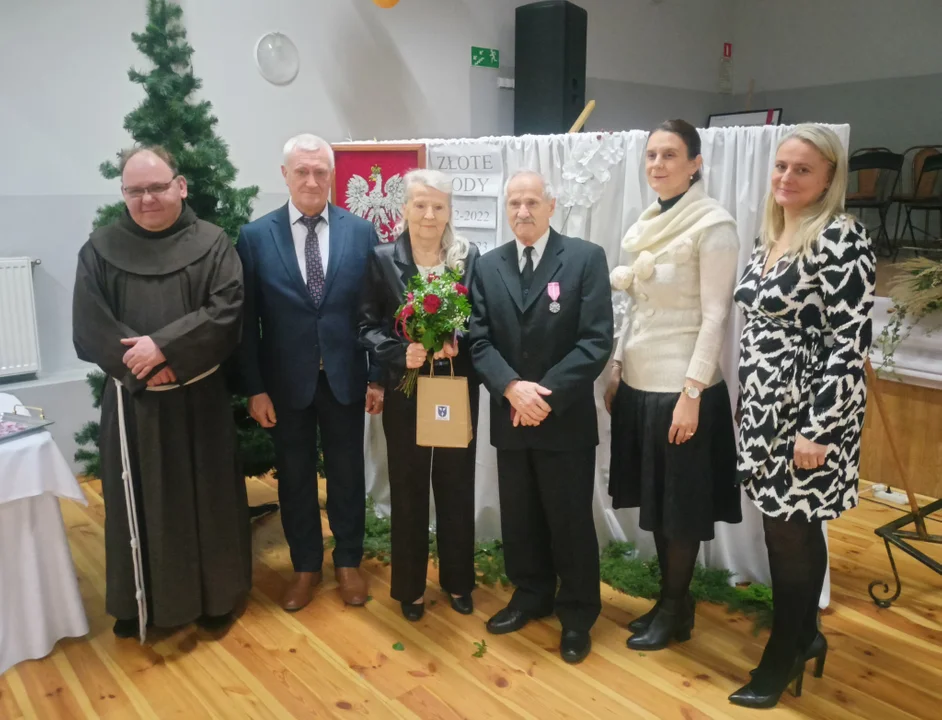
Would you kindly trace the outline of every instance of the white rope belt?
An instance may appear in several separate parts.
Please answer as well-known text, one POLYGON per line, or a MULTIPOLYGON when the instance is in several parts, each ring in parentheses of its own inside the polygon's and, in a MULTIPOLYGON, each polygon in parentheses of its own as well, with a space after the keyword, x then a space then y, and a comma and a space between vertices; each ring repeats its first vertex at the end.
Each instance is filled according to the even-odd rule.
MULTIPOLYGON (((128 519, 135 585, 135 596, 138 608, 139 634, 141 645, 145 642, 148 616, 146 602, 146 591, 144 585, 139 526, 131 473, 131 466, 122 385, 116 377, 114 381, 117 388, 117 399, 122 475, 128 519)), ((146 388, 150 391, 167 391, 190 385, 200 381, 217 371, 218 365, 182 384, 164 385, 146 388)))

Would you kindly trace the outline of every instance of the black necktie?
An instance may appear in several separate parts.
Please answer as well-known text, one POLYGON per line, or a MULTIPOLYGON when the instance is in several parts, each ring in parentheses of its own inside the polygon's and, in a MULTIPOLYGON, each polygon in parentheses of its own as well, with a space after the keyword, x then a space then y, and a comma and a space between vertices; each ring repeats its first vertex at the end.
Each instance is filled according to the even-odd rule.
POLYGON ((303 216, 296 221, 307 227, 307 235, 305 245, 306 277, 306 283, 315 305, 319 306, 323 298, 325 286, 325 277, 316 228, 318 222, 322 220, 322 216, 318 215, 313 217, 303 216))
POLYGON ((524 300, 526 299, 530 286, 532 283, 534 273, 533 252, 533 247, 528 245, 524 250, 525 263, 520 275, 521 286, 524 300))

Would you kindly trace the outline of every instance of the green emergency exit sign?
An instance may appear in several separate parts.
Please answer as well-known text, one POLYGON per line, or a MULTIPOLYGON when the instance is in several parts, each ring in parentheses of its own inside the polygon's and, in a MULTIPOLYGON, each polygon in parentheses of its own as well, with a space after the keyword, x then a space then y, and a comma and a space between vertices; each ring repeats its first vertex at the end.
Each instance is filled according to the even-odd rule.
POLYGON ((499 68, 499 50, 472 46, 471 51, 471 66, 491 68, 499 68))

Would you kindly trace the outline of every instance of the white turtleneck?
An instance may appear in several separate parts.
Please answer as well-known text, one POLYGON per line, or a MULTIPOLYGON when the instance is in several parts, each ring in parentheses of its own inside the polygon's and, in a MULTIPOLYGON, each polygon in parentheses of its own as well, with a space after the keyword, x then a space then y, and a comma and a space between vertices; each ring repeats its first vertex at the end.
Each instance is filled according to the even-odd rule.
POLYGON ((718 364, 736 279, 739 243, 734 219, 718 202, 707 195, 698 181, 672 208, 662 213, 658 202, 651 205, 628 231, 622 243, 624 264, 612 272, 613 288, 626 290, 633 300, 614 358, 622 361, 622 380, 635 389, 652 392, 680 392, 687 377, 711 387, 722 379, 718 364))

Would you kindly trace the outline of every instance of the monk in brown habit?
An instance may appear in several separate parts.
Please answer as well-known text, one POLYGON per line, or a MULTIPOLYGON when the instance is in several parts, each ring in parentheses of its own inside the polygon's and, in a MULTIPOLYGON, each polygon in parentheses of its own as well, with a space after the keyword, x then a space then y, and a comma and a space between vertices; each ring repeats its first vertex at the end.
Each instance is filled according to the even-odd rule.
POLYGON ((237 455, 237 440, 229 396, 221 366, 241 340, 243 289, 241 261, 221 228, 198 219, 185 202, 188 186, 165 149, 136 148, 122 157, 122 190, 127 210, 118 221, 94 231, 79 253, 73 304, 73 340, 79 358, 97 364, 108 376, 101 404, 100 451, 105 508, 107 612, 117 618, 113 631, 120 637, 144 636, 146 626, 175 627, 195 621, 207 629, 223 629, 251 588, 251 549, 246 490, 237 455))

